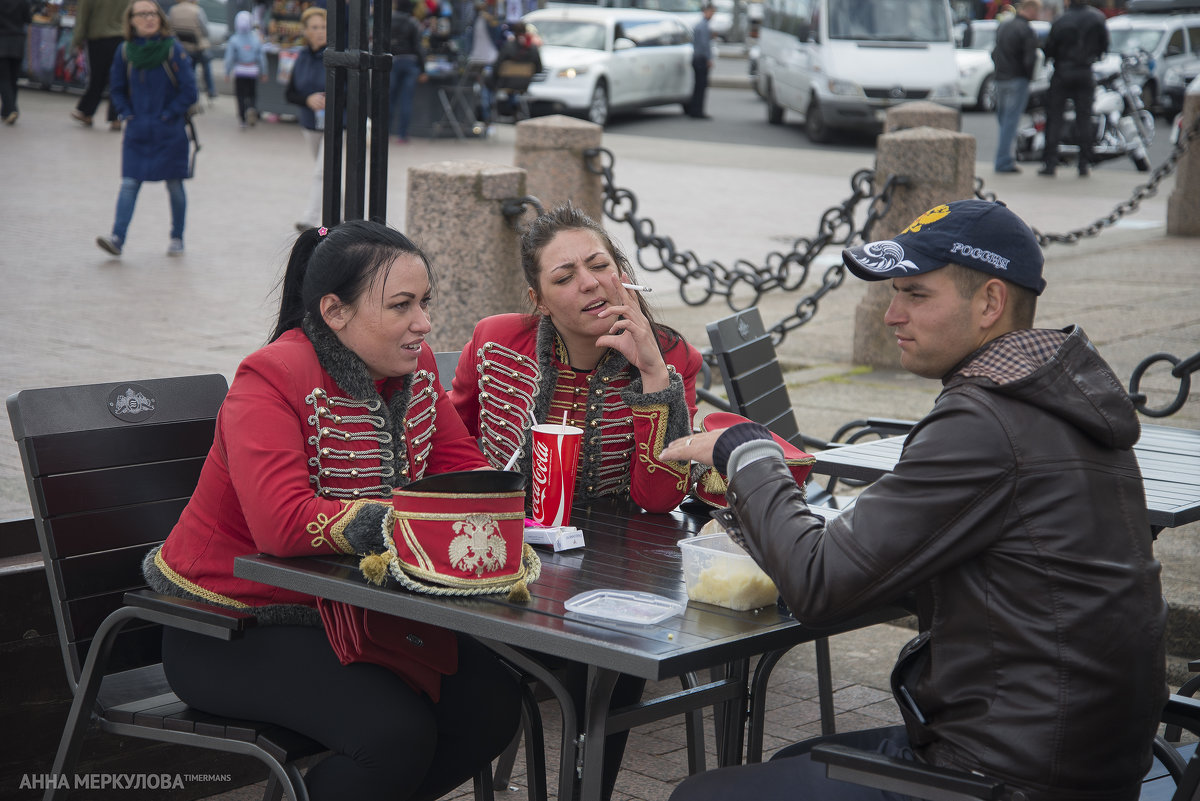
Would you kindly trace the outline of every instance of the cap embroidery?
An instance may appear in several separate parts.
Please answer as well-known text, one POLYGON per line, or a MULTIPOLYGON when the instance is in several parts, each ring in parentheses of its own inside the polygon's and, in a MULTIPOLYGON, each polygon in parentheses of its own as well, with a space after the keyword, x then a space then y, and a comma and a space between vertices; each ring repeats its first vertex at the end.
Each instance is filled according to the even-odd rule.
POLYGON ((937 221, 950 214, 950 209, 948 205, 942 204, 922 214, 907 227, 902 233, 908 233, 920 231, 923 226, 937 221))
POLYGON ((907 271, 919 271, 919 266, 907 259, 903 247, 897 242, 890 240, 885 240, 864 245, 859 263, 863 268, 875 273, 886 273, 898 268, 907 271))
POLYGON ((964 254, 978 261, 988 263, 1000 270, 1006 270, 1010 260, 1001 256, 997 253, 968 245, 961 242, 955 242, 951 248, 951 254, 964 254))

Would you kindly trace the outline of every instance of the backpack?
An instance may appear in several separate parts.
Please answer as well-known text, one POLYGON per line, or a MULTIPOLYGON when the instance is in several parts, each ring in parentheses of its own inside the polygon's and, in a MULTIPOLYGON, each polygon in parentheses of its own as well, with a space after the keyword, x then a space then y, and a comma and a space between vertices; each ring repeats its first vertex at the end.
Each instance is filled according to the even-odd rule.
MULTIPOLYGON (((188 131, 188 137, 194 148, 189 160, 188 177, 194 177, 194 171, 197 154, 201 148, 194 122, 194 117, 198 114, 203 112, 203 107, 198 100, 185 111, 185 121, 188 131)), ((179 84, 174 63, 170 56, 163 61, 162 65, 174 87, 178 89, 179 84)), ((126 52, 126 43, 122 43, 121 50, 121 56, 125 63, 128 83, 132 88, 132 81, 131 77, 132 67, 126 52)))

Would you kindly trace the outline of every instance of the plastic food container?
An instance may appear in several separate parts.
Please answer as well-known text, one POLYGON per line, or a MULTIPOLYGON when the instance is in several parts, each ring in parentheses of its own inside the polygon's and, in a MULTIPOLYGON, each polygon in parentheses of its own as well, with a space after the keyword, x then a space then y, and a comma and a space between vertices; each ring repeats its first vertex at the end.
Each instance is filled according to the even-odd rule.
POLYGON ((683 571, 689 599, 741 611, 759 608, 776 602, 778 591, 772 580, 745 551, 726 534, 718 533, 679 540, 678 544, 682 551, 683 571))
POLYGON ((651 625, 683 612, 685 607, 682 603, 651 593, 610 589, 599 589, 581 593, 567 600, 564 605, 568 611, 587 616, 613 621, 643 625, 651 625))

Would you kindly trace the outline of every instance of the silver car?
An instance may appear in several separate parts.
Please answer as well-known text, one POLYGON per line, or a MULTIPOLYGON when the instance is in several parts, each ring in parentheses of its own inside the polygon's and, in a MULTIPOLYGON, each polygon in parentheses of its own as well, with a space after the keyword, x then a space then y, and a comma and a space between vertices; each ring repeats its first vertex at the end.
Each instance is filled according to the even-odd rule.
POLYGON ((534 110, 580 115, 597 124, 605 126, 613 111, 675 103, 687 106, 693 86, 691 31, 672 14, 635 9, 588 7, 551 7, 526 14, 522 20, 533 26, 542 43, 539 48, 543 71, 534 77, 526 96, 534 110))

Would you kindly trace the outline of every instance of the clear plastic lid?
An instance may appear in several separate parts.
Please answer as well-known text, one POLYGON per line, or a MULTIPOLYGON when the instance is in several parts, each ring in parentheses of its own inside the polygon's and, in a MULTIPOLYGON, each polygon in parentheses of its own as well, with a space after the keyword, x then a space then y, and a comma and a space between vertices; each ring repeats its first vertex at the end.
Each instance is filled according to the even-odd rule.
POLYGON ((651 625, 683 612, 686 606, 677 601, 651 593, 610 589, 597 589, 578 594, 567 600, 564 605, 567 610, 579 614, 613 621, 645 625, 651 625))

